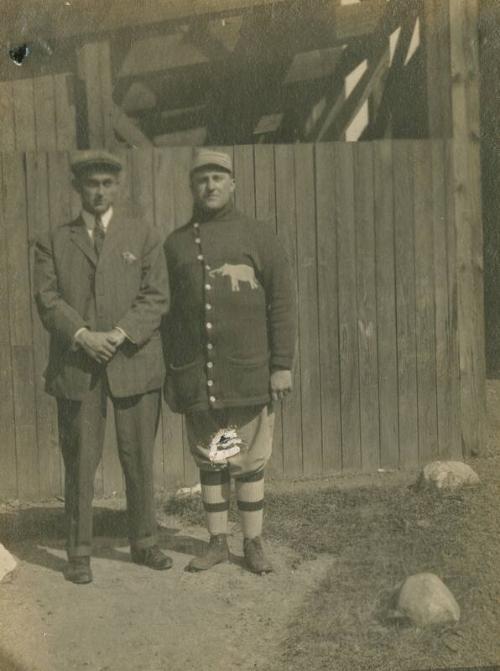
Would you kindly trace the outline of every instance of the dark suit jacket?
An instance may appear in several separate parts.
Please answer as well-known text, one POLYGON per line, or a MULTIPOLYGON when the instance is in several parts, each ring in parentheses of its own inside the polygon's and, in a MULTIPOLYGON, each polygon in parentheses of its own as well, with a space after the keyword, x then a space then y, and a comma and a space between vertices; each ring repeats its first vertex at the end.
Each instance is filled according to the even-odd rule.
POLYGON ((92 376, 98 374, 100 367, 82 349, 73 347, 73 337, 79 328, 86 326, 92 330, 107 331, 119 325, 134 343, 126 339, 106 367, 108 382, 112 395, 122 397, 136 395, 161 387, 165 372, 159 328, 162 317, 168 310, 169 294, 165 260, 158 231, 151 226, 115 211, 109 225, 101 255, 97 258, 82 217, 57 228, 37 242, 35 258, 35 297, 42 322, 51 335, 49 359, 45 377, 47 392, 57 397, 80 400, 90 387, 92 376))

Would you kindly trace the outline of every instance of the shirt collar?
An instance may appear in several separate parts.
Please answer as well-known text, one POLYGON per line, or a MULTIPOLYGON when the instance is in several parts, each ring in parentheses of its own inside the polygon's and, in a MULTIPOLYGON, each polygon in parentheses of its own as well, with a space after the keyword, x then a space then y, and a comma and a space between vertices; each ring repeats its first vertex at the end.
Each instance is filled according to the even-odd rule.
MULTIPOLYGON (((90 213, 82 208, 81 214, 86 226, 87 230, 91 232, 93 231, 95 224, 95 215, 90 213)), ((101 219, 104 230, 106 230, 113 215, 113 209, 111 206, 106 212, 101 215, 101 219)))

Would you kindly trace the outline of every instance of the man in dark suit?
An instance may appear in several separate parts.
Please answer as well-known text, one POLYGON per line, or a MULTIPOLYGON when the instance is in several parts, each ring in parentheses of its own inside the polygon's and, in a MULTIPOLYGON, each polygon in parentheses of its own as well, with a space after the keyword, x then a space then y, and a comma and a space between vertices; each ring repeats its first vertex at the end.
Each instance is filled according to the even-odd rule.
POLYGON ((66 579, 81 584, 91 582, 92 506, 95 474, 102 454, 108 396, 113 402, 119 455, 125 478, 132 561, 156 569, 169 569, 173 562, 158 548, 153 493, 153 448, 160 407, 160 389, 165 376, 159 327, 169 301, 167 274, 160 236, 153 226, 114 211, 113 204, 119 189, 120 159, 104 151, 79 152, 72 160, 73 184, 81 199, 82 211, 75 220, 57 227, 37 244, 35 260, 36 301, 42 322, 50 334, 50 351, 46 377, 46 391, 57 398, 59 433, 65 469, 65 504, 68 526, 66 579))

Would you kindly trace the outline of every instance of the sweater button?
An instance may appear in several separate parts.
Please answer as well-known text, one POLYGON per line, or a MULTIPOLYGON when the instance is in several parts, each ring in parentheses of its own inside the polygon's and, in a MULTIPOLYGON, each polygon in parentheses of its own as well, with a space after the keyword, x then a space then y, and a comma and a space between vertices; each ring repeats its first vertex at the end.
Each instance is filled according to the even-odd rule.
POLYGON ((208 304, 205 304, 205 308, 207 311, 212 309, 212 307, 210 303, 206 303, 208 304))
POLYGON ((199 261, 203 261, 204 259, 203 255, 201 254, 199 254, 198 253, 197 258, 199 261))
POLYGON ((212 329, 213 326, 212 323, 208 322, 206 323, 206 327, 208 330, 212 329))
POLYGON ((214 385, 214 381, 210 379, 208 380, 207 381, 207 385, 208 387, 212 387, 214 385))
POLYGON ((213 346, 214 347, 212 343, 208 342, 207 344, 207 348, 209 351, 213 350, 213 346))
POLYGON ((216 401, 216 397, 214 396, 210 396, 209 399, 210 402, 213 403, 216 401))
POLYGON ((208 361, 206 365, 209 369, 213 368, 214 365, 212 361, 208 361))
POLYGON ((195 238, 195 243, 197 244, 201 244, 201 239, 198 237, 195 238))
POLYGON ((209 264, 205 264, 205 269, 206 271, 210 271, 211 270, 211 266, 209 264))
POLYGON ((195 229, 199 229, 199 225, 200 226, 198 222, 195 222, 193 225, 195 229))

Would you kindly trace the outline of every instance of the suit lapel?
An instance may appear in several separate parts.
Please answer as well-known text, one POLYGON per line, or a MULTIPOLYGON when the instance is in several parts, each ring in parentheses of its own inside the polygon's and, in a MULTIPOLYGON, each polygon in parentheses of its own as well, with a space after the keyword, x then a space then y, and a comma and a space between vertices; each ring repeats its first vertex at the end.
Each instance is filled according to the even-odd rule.
POLYGON ((97 256, 88 234, 83 218, 80 215, 71 225, 71 240, 87 257, 95 266, 97 263, 97 256))

